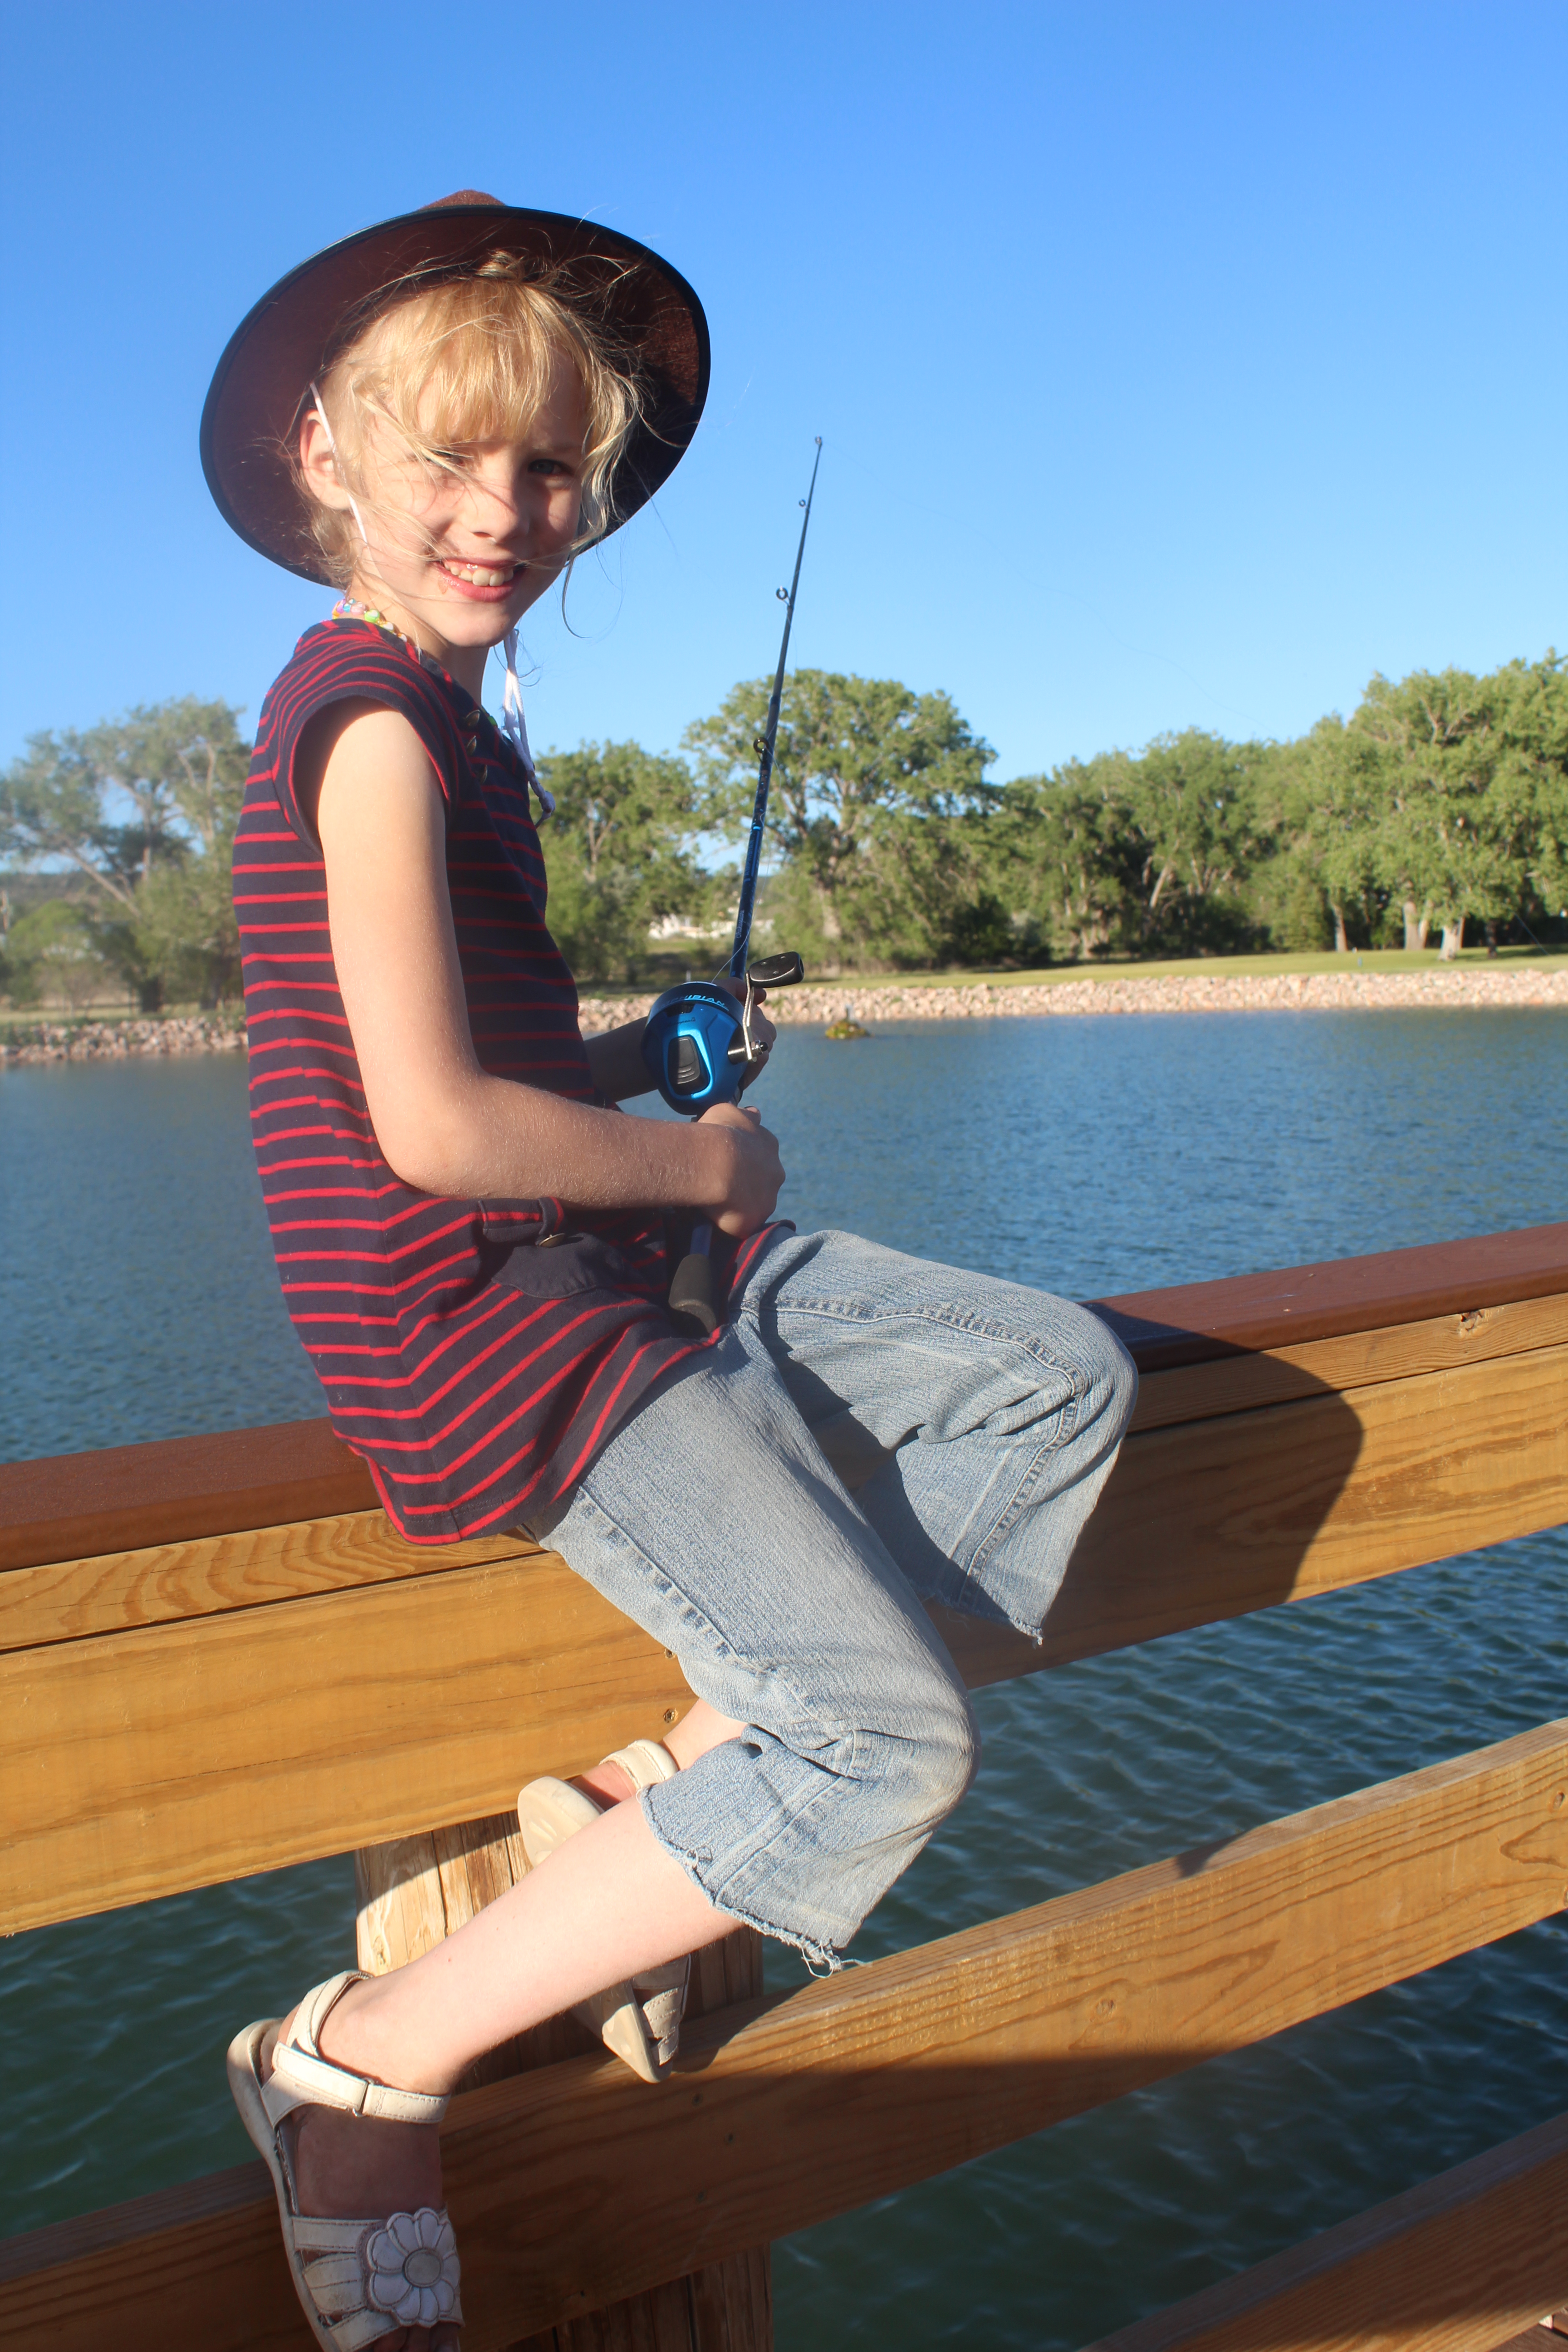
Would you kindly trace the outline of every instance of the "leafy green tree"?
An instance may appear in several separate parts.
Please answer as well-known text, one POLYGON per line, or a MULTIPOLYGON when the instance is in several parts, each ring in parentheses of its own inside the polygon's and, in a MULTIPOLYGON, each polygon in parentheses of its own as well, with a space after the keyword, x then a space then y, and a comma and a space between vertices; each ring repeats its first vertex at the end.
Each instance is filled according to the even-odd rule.
POLYGON ((62 896, 50 898, 20 915, 11 926, 5 943, 8 991, 13 1005, 20 1008, 54 1001, 79 1012, 98 995, 109 975, 109 967, 99 948, 91 923, 79 901, 62 896))
POLYGON ((1265 848, 1257 816, 1256 791, 1263 748, 1252 743, 1232 744, 1196 729, 1156 740, 1131 766, 1129 800, 1134 830, 1143 851, 1139 877, 1139 926, 1143 950, 1159 939, 1179 952, 1220 951, 1249 943, 1244 884, 1265 848))
POLYGON ((89 730, 36 734, 0 781, 0 854, 19 865, 73 869, 87 883, 100 947, 136 990, 145 1009, 155 1009, 177 984, 215 1002, 238 984, 238 941, 228 896, 232 843, 248 765, 249 749, 237 730, 238 708, 188 697, 128 713, 89 730))
MULTIPOLYGON (((899 682, 805 669, 785 680, 767 828, 786 866, 777 901, 776 935, 832 969, 849 957, 918 961, 937 951, 953 910, 963 903, 964 877, 943 853, 965 840, 954 823, 993 805, 996 794, 984 778, 994 752, 972 731, 945 692, 919 694, 899 682)), ((683 743, 699 760, 704 825, 739 841, 749 826, 757 773, 756 743, 765 721, 771 682, 757 679, 736 685, 715 715, 689 728, 683 743)))
POLYGON ((1510 910, 1534 922, 1561 917, 1568 898, 1568 659, 1551 650, 1539 662, 1512 661, 1496 674, 1500 700, 1500 724, 1506 746, 1502 772, 1503 799, 1517 823, 1522 887, 1520 905, 1510 910))
POLYGON ((1405 948, 1425 947, 1434 914, 1445 924, 1446 936, 1471 912, 1497 914, 1511 895, 1507 858, 1483 813, 1499 751, 1483 683, 1471 674, 1450 670, 1442 674, 1415 673, 1397 684, 1375 675, 1347 731, 1373 778, 1378 807, 1369 843, 1379 877, 1402 908, 1405 948))
POLYGON ((1268 840, 1257 814, 1257 778, 1264 750, 1192 730, 1152 742, 1141 755, 1115 752, 1068 763, 1047 776, 1023 779, 1005 788, 994 830, 992 868, 999 889, 1011 877, 1013 908, 1034 922, 1057 952, 1071 957, 1177 955, 1224 951, 1249 943, 1255 931, 1244 888, 1252 867, 1265 855, 1268 840))
POLYGON ((1025 941, 1042 945, 1048 953, 1071 961, 1114 952, 1121 945, 1138 865, 1126 836, 1126 808, 1104 771, 1110 761, 1071 762, 1048 774, 1017 779, 1004 786, 984 830, 990 892, 1004 898, 1025 941))
POLYGON ((650 754, 634 743, 584 744, 572 753, 552 753, 539 761, 541 778, 556 800, 555 814, 541 833, 549 877, 549 924, 574 970, 584 977, 607 981, 633 981, 648 955, 651 927, 672 917, 700 928, 721 916, 727 877, 708 876, 698 865, 691 844, 697 824, 693 777, 684 761, 650 754))
POLYGON ((1562 658, 1551 653, 1539 664, 1512 663, 1484 677, 1452 668, 1440 673, 1415 672, 1397 683, 1374 676, 1345 733, 1346 764, 1360 774, 1367 856, 1379 881, 1402 909, 1406 947, 1425 946, 1433 923, 1442 925, 1445 955, 1457 950, 1468 918, 1494 923, 1561 893, 1568 839, 1568 679, 1562 658))
POLYGON ((1273 854, 1259 875, 1259 891, 1270 900, 1276 945, 1324 945, 1314 934, 1310 911, 1313 898, 1331 919, 1333 946, 1340 952, 1375 943, 1388 898, 1377 846, 1383 796, 1374 756, 1369 744, 1331 714, 1294 744, 1277 748, 1263 773, 1259 819, 1272 835, 1273 854))

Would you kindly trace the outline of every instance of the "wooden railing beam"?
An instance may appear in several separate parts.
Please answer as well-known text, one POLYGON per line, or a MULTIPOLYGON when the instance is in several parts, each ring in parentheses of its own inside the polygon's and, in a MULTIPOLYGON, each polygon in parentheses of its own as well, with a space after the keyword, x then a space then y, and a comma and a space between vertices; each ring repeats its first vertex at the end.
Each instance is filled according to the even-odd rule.
POLYGON ((324 1417, 0 1465, 0 1571, 34 1564, 368 1508, 377 1500, 367 1465, 337 1439, 324 1417))
MULTIPOLYGON (((224 1525, 208 1533, 81 1558, 63 1555, 0 1572, 0 1652, 267 1605, 280 1601, 525 1557, 540 1549, 516 1532, 424 1549, 401 1541, 378 1509, 358 1508, 274 1524, 224 1525)), ((1423 1374, 1452 1371, 1568 1345, 1568 1294, 1192 1365, 1143 1377, 1131 1427, 1135 1434, 1394 1382, 1423 1374)), ((45 1540, 37 1522, 26 1528, 35 1549, 45 1540)), ((61 1540, 77 1523, 61 1522, 61 1540)))
MULTIPOLYGON (((0 1927, 20 1929, 500 1811, 534 1774, 578 1770, 632 1736, 660 1736, 690 1701, 675 1661, 549 1554, 520 1538, 482 1546, 472 1564, 437 1567, 417 1555, 414 1574, 384 1576, 392 1538, 376 1524, 335 1523, 319 1544, 299 1528, 257 1538, 245 1573, 306 1584, 298 1596, 61 1641, 54 1589, 35 1595, 37 1644, 0 1654, 0 1783, 6 1789, 7 1838, 0 1861, 0 1927), (430 1694, 462 1689, 464 1706, 442 1711, 440 1739, 429 1737, 430 1694)), ((967 1617, 938 1616, 962 1670, 974 1686, 1365 1580, 1568 1519, 1568 1347, 1552 1347, 1131 1437, 1069 1570, 1042 1646, 967 1617)), ((207 1572, 221 1599, 234 1591, 233 1548, 251 1539, 226 1537, 207 1572)), ((198 1575, 184 1558, 158 1589, 198 1575)), ((11 1573, 24 1583, 55 1573, 37 1567, 11 1573)))
MULTIPOLYGON (((1568 1223, 1091 1301, 1120 1331, 1146 1376, 1202 1364, 1236 1366, 1277 1351, 1283 1361, 1306 1344, 1426 1324, 1470 1327, 1459 1336, 1474 1339, 1477 1317, 1568 1295, 1568 1223)), ((320 1419, 0 1465, 0 1571, 366 1509, 375 1501, 368 1470, 320 1419)), ((1267 1403, 1300 1391, 1289 1385, 1254 1398, 1267 1403)), ((1408 1360, 1391 1368, 1396 1373, 1434 1367, 1408 1360)))
POLYGON ((1531 2327, 1531 2352, 1551 2352, 1552 2336, 1538 2326, 1542 2312, 1568 2293, 1568 2116, 1563 2116, 1215 2287, 1101 2339, 1086 2352, 1343 2352, 1375 2345, 1381 2352, 1495 2352, 1510 2332, 1531 2327))
POLYGON ((1313 1396, 1322 1396, 1568 1343, 1568 1293, 1300 1342, 1284 1342, 1265 1351, 1234 1353, 1171 1369, 1143 1371, 1130 1431, 1182 1424, 1313 1396))
MULTIPOLYGON (((465 2352, 489 2352, 749 2247, 837 2214, 1215 2055, 1234 2050, 1552 1914, 1568 1894, 1568 1721, 1255 1830, 1215 1849, 1157 1865, 740 2011, 742 2025, 698 2023, 668 2083, 649 2089, 611 2061, 576 2059, 474 2091, 454 2104, 446 2143, 447 2196, 465 2241, 465 2352)), ((119 2352, 200 2340, 205 2352, 246 2352, 289 2340, 290 2294, 269 2200, 258 2193, 248 2213, 228 2198, 171 2227, 166 2200, 145 2220, 128 2210, 119 2237, 79 2259, 71 2224, 0 2254, 0 2278, 11 2273, 14 2352, 89 2352, 111 2309, 119 2352), (211 2277, 244 2278, 243 2305, 212 2293, 211 2277)))
POLYGON ((1568 1223, 1558 1223, 1253 1274, 1091 1301, 1115 1325, 1145 1372, 1438 1318, 1462 1316, 1508 1301, 1523 1301, 1568 1292, 1568 1223))

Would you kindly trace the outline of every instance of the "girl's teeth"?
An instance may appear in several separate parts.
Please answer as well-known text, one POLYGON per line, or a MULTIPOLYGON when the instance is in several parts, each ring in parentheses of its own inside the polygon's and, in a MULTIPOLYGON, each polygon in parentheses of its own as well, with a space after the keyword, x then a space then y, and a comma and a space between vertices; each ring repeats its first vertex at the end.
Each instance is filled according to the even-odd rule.
POLYGON ((471 564, 458 564, 446 563, 443 567, 455 576, 467 581, 472 584, 491 585, 504 585, 511 576, 511 572, 486 569, 471 564))

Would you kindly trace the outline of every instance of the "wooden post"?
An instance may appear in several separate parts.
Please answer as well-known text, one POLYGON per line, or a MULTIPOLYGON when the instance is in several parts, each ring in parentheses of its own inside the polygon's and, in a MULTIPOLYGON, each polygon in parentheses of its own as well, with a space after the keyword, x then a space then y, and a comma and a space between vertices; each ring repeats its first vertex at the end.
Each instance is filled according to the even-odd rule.
MULTIPOLYGON (((384 1973, 423 1954, 521 1879, 528 1868, 514 1815, 497 1815, 358 1850, 356 1855, 357 1965, 369 1975, 384 1973)), ((770 2259, 764 2245, 516 2344, 510 2352, 773 2352, 770 2259)), ((741 1926, 695 1957, 687 2016, 702 2015, 763 1992, 762 1937, 741 1926)), ((464 2089, 600 2048, 596 2038, 569 2015, 551 2020, 481 2058, 464 2079, 464 2089)))

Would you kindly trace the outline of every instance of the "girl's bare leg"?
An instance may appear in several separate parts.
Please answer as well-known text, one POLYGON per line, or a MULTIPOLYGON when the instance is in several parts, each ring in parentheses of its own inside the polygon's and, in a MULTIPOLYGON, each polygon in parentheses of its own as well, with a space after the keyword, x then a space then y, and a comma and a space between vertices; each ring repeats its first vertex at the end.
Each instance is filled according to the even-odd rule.
MULTIPOLYGON (((521 1883, 415 1963, 351 1989, 328 2019, 321 2042, 324 2056, 397 2087, 446 2092, 477 2056, 564 2010, 589 1993, 711 1942, 733 1926, 658 1844, 638 1807, 618 1801, 631 1792, 623 1773, 596 1769, 579 1780, 612 1809, 563 1843, 521 1883)), ((297 2150, 301 2210, 351 2219, 441 2202, 438 2137, 435 2128, 379 2123, 313 2107, 302 2116, 297 2150)), ((700 1701, 665 1741, 682 1767, 740 1729, 700 1701)), ((445 2352, 459 2341, 455 2329, 393 2331, 377 2345, 377 2352, 445 2352)))
MULTIPOLYGON (((697 1700, 678 1725, 666 1735, 662 1742, 682 1769, 710 1748, 739 1735, 743 1726, 721 1716, 705 1701, 697 1700)), ((600 1765, 575 1777, 574 1784, 605 1803, 621 1803, 633 1793, 631 1782, 619 1765, 600 1765)))

